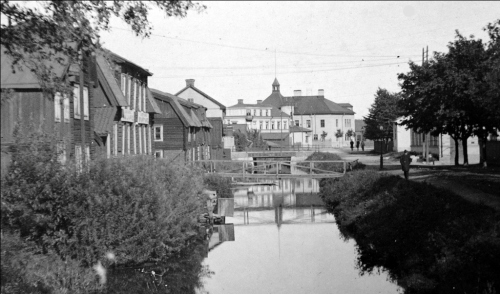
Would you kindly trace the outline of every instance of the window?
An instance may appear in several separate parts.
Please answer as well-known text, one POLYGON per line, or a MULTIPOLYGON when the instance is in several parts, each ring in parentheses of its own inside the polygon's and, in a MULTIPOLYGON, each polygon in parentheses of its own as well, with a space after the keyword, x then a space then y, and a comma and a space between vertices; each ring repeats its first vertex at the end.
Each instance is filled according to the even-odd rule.
POLYGON ((258 128, 262 129, 263 127, 263 122, 261 121, 260 120, 259 125, 260 127, 258 128))
POLYGON ((136 126, 138 127, 138 138, 139 152, 137 153, 142 154, 143 152, 143 146, 142 142, 143 144, 142 137, 142 126, 140 125, 136 126))
POLYGON ((115 124, 113 126, 113 154, 116 156, 118 153, 118 126, 119 125, 115 124))
POLYGON ((67 94, 64 94, 63 97, 63 111, 64 121, 65 123, 69 123, 70 121, 70 117, 69 119, 70 113, 70 103, 69 98, 67 94))
POLYGON ((310 178, 308 181, 308 188, 312 188, 312 181, 310 178))
POLYGON ((122 73, 121 76, 121 90, 124 96, 127 97, 126 94, 127 94, 126 91, 126 82, 127 78, 125 74, 122 73))
POLYGON ((281 129, 281 122, 277 122, 277 129, 281 129))
POLYGON ((131 154, 131 124, 127 124, 126 126, 127 132, 127 145, 126 143, 127 147, 126 147, 127 149, 127 154, 131 154))
POLYGON ((311 120, 306 120, 306 126, 307 128, 311 128, 311 120))
POLYGON ((296 183, 296 187, 299 188, 300 188, 300 183, 299 179, 296 183))
POLYGON ((146 91, 147 89, 145 84, 142 84, 142 92, 141 92, 142 94, 143 108, 142 108, 145 113, 146 111, 146 91))
POLYGON ((162 150, 155 150, 155 158, 162 158, 162 152, 163 154, 162 150))
POLYGON ((83 110, 84 116, 84 120, 89 120, 89 95, 88 88, 86 87, 83 88, 84 93, 83 110))
POLYGON ((141 85, 139 81, 136 81, 136 86, 137 84, 136 90, 137 88, 137 93, 135 94, 137 97, 138 105, 137 109, 138 111, 142 111, 142 89, 141 85))
POLYGON ((265 126, 266 131, 268 128, 269 130, 269 122, 266 121, 265 126))
POLYGON ((257 109, 254 109, 254 116, 257 116, 257 109))
POLYGON ((163 125, 156 125, 153 127, 155 131, 155 141, 163 141, 163 125))
POLYGON ((124 155, 125 155, 125 144, 126 128, 125 124, 123 124, 121 125, 122 133, 122 147, 121 154, 124 155))
POLYGON ((127 82, 127 100, 129 105, 128 107, 129 109, 133 109, 133 104, 131 92, 132 89, 131 84, 131 77, 127 76, 126 80, 127 82))
POLYGON ((188 142, 191 142, 191 137, 192 131, 190 126, 188 129, 188 142))
POLYGON ((60 93, 58 92, 57 92, 54 97, 54 114, 55 122, 61 122, 61 103, 62 98, 60 93))
POLYGON ((266 110, 266 116, 269 116, 269 110, 266 110))
POLYGON ((86 146, 85 147, 85 163, 89 163, 90 161, 90 146, 88 145, 86 146))
POLYGON ((313 140, 316 141, 318 140, 318 134, 314 134, 313 140))
POLYGON ((262 109, 260 109, 260 116, 262 116, 262 109))
POLYGON ((336 127, 338 127, 338 119, 336 119, 336 127))
POLYGON ((323 129, 325 126, 325 120, 320 120, 320 124, 323 129))
POLYGON ((306 136, 305 139, 305 143, 308 143, 309 137, 310 136, 306 136))
POLYGON ((80 119, 80 90, 79 85, 75 85, 73 89, 74 103, 74 118, 76 119, 80 119))
POLYGON ((137 154, 137 129, 136 124, 132 124, 133 132, 133 144, 134 154, 137 154))
POLYGON ((273 120, 271 123, 271 129, 275 129, 275 123, 273 120))
POLYGON ((295 120, 295 126, 299 126, 299 120, 295 120))
POLYGON ((286 129, 287 129, 287 123, 285 120, 283 123, 283 128, 286 129))
POLYGON ((246 113, 247 116, 251 116, 251 110, 247 110, 246 113))

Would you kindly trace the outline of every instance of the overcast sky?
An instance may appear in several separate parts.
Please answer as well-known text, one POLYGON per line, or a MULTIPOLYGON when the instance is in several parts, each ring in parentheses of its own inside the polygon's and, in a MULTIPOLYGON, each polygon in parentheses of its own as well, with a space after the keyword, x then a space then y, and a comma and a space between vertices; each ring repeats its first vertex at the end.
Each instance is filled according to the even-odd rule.
POLYGON ((251 104, 270 95, 275 73, 281 85, 281 93, 285 96, 292 96, 294 90, 302 90, 303 96, 309 92, 316 96, 318 89, 324 89, 326 98, 338 103, 352 103, 358 120, 367 115, 378 87, 399 92, 397 73, 408 72, 408 60, 421 61, 422 47, 429 46, 429 57, 433 51, 446 52, 446 44, 454 39, 456 29, 468 37, 471 33, 484 40, 488 39, 483 29, 487 23, 500 18, 500 2, 310 2, 201 2, 208 7, 203 13, 189 12, 186 18, 166 18, 158 12, 153 13, 150 19, 154 27, 153 34, 148 40, 133 36, 124 23, 116 20, 112 22, 113 30, 109 33, 103 33, 101 40, 108 49, 150 70, 154 74, 149 80, 150 87, 174 94, 185 86, 185 79, 196 79, 195 86, 227 106, 235 105, 239 98, 251 104))

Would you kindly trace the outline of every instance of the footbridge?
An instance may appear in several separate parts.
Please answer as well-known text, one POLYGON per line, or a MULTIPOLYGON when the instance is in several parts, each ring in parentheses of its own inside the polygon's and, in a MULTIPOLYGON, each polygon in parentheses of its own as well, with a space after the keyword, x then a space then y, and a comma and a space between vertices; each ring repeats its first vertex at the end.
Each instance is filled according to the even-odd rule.
POLYGON ((192 165, 200 167, 209 173, 216 173, 224 177, 251 178, 279 179, 294 178, 333 178, 342 177, 351 165, 345 161, 312 161, 292 162, 289 160, 279 160, 273 157, 273 160, 255 160, 251 161, 235 160, 203 160, 190 162, 192 165))

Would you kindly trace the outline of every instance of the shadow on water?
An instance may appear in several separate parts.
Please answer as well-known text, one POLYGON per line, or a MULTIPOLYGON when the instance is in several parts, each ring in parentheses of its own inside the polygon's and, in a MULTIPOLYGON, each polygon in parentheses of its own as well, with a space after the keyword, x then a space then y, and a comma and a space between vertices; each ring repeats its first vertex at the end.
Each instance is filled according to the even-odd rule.
POLYGON ((183 294, 198 293, 199 289, 203 289, 201 278, 210 278, 213 273, 209 269, 207 265, 202 265, 203 260, 207 254, 207 240, 198 240, 178 255, 178 257, 170 258, 167 262, 142 266, 139 268, 133 268, 113 269, 108 271, 108 275, 105 293, 128 293, 132 294, 149 293, 162 293, 183 294))

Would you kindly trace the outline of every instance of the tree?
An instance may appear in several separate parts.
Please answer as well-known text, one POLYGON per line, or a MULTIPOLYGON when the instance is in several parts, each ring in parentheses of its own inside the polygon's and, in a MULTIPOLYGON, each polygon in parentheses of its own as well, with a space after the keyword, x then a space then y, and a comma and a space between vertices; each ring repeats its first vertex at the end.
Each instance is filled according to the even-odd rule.
POLYGON ((57 80, 51 68, 47 66, 47 60, 53 60, 66 65, 76 62, 86 54, 90 54, 100 47, 99 39, 101 31, 110 31, 109 24, 111 17, 115 16, 123 20, 137 36, 150 37, 152 26, 148 19, 150 10, 156 8, 162 10, 167 17, 185 17, 188 11, 193 9, 200 11, 207 7, 188 1, 116 1, 64 1, 22 2, 4 0, 0 3, 2 18, 8 20, 0 27, 2 48, 13 60, 12 70, 19 69, 18 62, 22 63, 35 73, 43 85, 50 87, 63 87, 62 82, 57 80))
MULTIPOLYGON (((461 139, 462 143, 464 156, 464 165, 468 165, 467 148, 467 139, 475 133, 483 137, 486 132, 491 131, 495 124, 494 116, 498 116, 498 108, 491 107, 499 104, 493 99, 487 99, 489 85, 485 82, 489 64, 488 57, 485 47, 481 40, 469 39, 463 36, 457 31, 456 40, 448 45, 449 53, 435 53, 434 58, 422 66, 410 63, 411 72, 399 75, 403 95, 399 105, 405 118, 401 123, 420 132, 430 132, 435 135, 439 133, 449 134, 454 140, 456 150, 461 139)), ((455 153, 455 165, 458 165, 458 153, 455 153)))
POLYGON ((241 151, 245 151, 250 142, 247 138, 246 135, 239 130, 236 132, 234 132, 234 138, 236 151, 241 152, 241 151))
POLYGON ((252 142, 251 145, 251 147, 261 148, 265 148, 266 146, 265 142, 262 138, 259 130, 255 129, 247 131, 248 140, 252 142))
POLYGON ((335 136, 337 139, 342 137, 343 135, 343 133, 341 129, 337 129, 337 133, 336 131, 335 136))
POLYGON ((325 141, 325 139, 328 134, 327 132, 323 131, 321 135, 322 141, 325 141))
POLYGON ((391 93, 385 89, 379 88, 375 95, 375 100, 370 109, 368 116, 364 117, 364 121, 366 125, 365 130, 364 137, 371 140, 378 140, 388 142, 393 136, 392 122, 393 122, 399 117, 400 113, 398 106, 398 102, 401 96, 399 93, 391 93))

